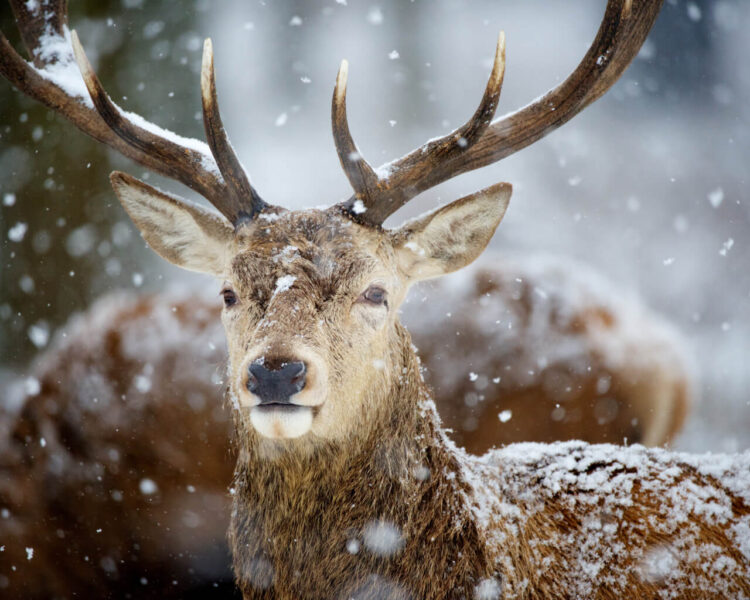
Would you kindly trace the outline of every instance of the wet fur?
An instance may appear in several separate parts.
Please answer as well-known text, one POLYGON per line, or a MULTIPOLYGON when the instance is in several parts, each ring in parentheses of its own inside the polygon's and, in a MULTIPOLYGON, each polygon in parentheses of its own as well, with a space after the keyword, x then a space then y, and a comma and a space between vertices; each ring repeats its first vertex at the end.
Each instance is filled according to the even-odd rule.
MULTIPOLYGON (((383 332, 369 341, 386 351, 385 370, 376 372, 368 361, 379 353, 366 345, 355 348, 349 304, 376 260, 388 264, 390 250, 382 232, 364 231, 320 213, 302 213, 257 229, 245 240, 253 255, 241 254, 235 259, 233 276, 243 294, 257 289, 258 319, 252 336, 272 321, 273 340, 301 339, 327 356, 331 367, 331 402, 340 408, 335 417, 346 419, 335 435, 278 441, 261 438, 249 424, 243 409, 235 413, 238 453, 230 537, 237 580, 245 598, 332 598, 381 599, 474 598, 480 591, 488 597, 536 598, 540 597, 645 598, 669 597, 710 598, 724 592, 737 597, 750 594, 750 559, 728 529, 749 522, 748 499, 663 452, 625 449, 643 468, 621 467, 617 458, 591 463, 597 447, 553 447, 550 456, 531 464, 501 453, 475 460, 445 439, 408 334, 392 315, 383 332), (734 566, 720 573, 710 573, 700 559, 681 549, 676 574, 657 583, 639 575, 639 568, 650 548, 686 542, 690 545, 709 543, 734 566), (390 523, 402 533, 403 545, 388 557, 368 550, 362 534, 371 523, 390 523), (273 284, 279 273, 293 273, 300 285, 281 299, 273 296, 273 284), (703 514, 708 497, 731 505, 731 516, 718 523, 703 514), (628 492, 619 498, 584 480, 590 473, 602 473, 602 482, 615 482, 628 492), (300 249, 300 260, 276 271, 278 252, 290 244, 300 249), (540 471, 557 468, 567 478, 562 489, 550 489, 540 471), (668 495, 688 480, 685 497, 675 500, 668 495), (591 555, 583 552, 595 534, 603 536, 591 555), (359 542, 357 554, 346 548, 351 539, 359 542), (313 325, 321 320, 326 324, 324 336, 313 325), (595 557, 598 569, 588 566, 595 557)), ((251 330, 234 321, 227 324, 230 352, 239 356, 236 334, 246 336, 251 330)), ((736 469, 748 469, 750 455, 738 458, 736 469)))

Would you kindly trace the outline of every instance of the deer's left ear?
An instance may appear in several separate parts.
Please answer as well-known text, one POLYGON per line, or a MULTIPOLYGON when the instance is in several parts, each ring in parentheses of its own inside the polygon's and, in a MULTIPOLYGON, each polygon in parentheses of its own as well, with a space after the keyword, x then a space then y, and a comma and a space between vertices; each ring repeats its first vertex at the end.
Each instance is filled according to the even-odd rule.
POLYGON ((229 259, 234 237, 234 230, 227 220, 215 213, 190 202, 160 191, 131 176, 115 171, 110 177, 116 195, 150 247, 169 262, 189 270, 220 276, 224 273, 229 259))
POLYGON ((485 249, 504 215, 512 192, 512 186, 507 183, 500 183, 460 199, 407 223, 394 233, 394 243, 400 267, 409 279, 415 281, 435 277, 460 269, 475 260, 485 249))

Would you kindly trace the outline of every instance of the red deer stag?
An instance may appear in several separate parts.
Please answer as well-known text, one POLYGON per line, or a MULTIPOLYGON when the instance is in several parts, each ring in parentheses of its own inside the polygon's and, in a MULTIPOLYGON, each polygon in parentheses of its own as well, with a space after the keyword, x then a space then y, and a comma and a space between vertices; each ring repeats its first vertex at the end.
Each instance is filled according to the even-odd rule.
MULTIPOLYGON (((737 597, 750 595, 750 454, 731 457, 693 457, 637 447, 589 446, 583 443, 513 445, 478 458, 463 453, 444 436, 409 337, 395 313, 411 283, 462 268, 484 250, 505 212, 512 188, 503 183, 463 198, 392 231, 382 228, 384 220, 415 195, 457 174, 495 162, 560 126, 607 90, 634 57, 661 6, 659 0, 609 0, 596 40, 580 65, 565 82, 524 109, 493 122, 505 65, 502 34, 487 89, 475 115, 465 126, 375 171, 358 153, 345 120, 346 62, 339 72, 332 104, 334 136, 341 163, 356 193, 348 201, 325 210, 289 211, 267 204, 253 188, 228 141, 218 113, 210 41, 205 44, 201 83, 204 118, 209 150, 133 120, 111 102, 92 71, 74 33, 71 38, 93 107, 40 75, 3 40, 2 73, 24 91, 62 112, 81 128, 147 166, 190 185, 213 203, 222 216, 157 190, 121 172, 110 177, 118 197, 152 248, 171 263, 224 278, 222 316, 229 348, 229 393, 234 409, 237 453, 230 535, 237 580, 245 598, 676 597, 737 597)), ((40 28, 27 30, 26 44, 35 49, 40 28)), ((58 14, 52 30, 65 35, 64 16, 58 14)), ((18 3, 28 14, 38 6, 18 3)))

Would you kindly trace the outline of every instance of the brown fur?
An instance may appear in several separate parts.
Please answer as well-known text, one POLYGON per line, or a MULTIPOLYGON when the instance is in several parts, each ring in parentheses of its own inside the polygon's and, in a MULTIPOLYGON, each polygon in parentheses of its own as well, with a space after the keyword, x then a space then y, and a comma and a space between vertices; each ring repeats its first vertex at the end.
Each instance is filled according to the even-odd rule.
MULTIPOLYGON (((749 594, 750 557, 739 549, 749 513, 747 490, 726 489, 676 458, 635 449, 616 451, 608 447, 552 448, 549 466, 527 465, 511 454, 472 459, 444 439, 409 338, 392 313, 379 331, 364 330, 348 308, 365 282, 394 261, 386 235, 338 221, 331 213, 295 213, 254 229, 240 243, 251 249, 234 259, 229 277, 243 299, 258 291, 243 311, 225 317, 232 370, 243 366, 245 353, 260 337, 263 348, 299 339, 327 357, 332 382, 324 410, 332 403, 331 414, 346 420, 330 424, 321 410, 323 425, 303 438, 272 440, 260 436, 248 422, 246 406, 234 413, 239 447, 230 535, 237 579, 245 598, 462 598, 493 585, 507 597, 562 597, 577 589, 588 597, 662 596, 674 588, 685 597, 723 592, 749 594), (669 544, 677 567, 659 582, 634 574, 653 544, 669 544), (367 541, 369 526, 385 522, 404 539, 387 558, 367 541), (725 563, 721 574, 709 570, 689 547, 711 541, 713 557, 725 563), (279 273, 292 273, 299 283, 298 291, 279 297, 270 292, 279 273), (729 514, 707 517, 706 494, 729 507, 729 514), (290 245, 299 249, 300 258, 279 268, 279 250, 290 245), (368 363, 384 347, 386 370, 378 375, 368 363), (588 556, 579 552, 597 530, 601 538, 588 556), (365 549, 354 554, 347 548, 347 540, 362 538, 365 549), (538 475, 544 467, 563 480, 552 485, 538 475), (618 526, 609 529, 600 520, 612 511, 618 526), (302 304, 315 308, 306 322, 302 304), (587 567, 593 558, 602 562, 595 568, 587 567), (607 550, 618 544, 617 559, 607 550), (598 528, 590 519, 599 515, 598 528)), ((748 468, 749 456, 737 458, 727 475, 748 468)), ((395 286, 393 297, 404 297, 395 286)))
MULTIPOLYGON (((408 369, 404 382, 394 383, 370 432, 360 443, 326 447, 311 455, 284 454, 271 461, 256 455, 254 433, 239 426, 240 458, 238 463, 231 535, 237 577, 245 598, 470 598, 484 581, 499 581, 506 597, 661 598, 676 590, 680 598, 715 598, 723 589, 732 597, 750 593, 750 558, 738 551, 738 538, 729 534, 728 527, 750 519, 748 500, 675 459, 639 450, 645 471, 621 466, 614 460, 585 468, 632 480, 632 492, 619 513, 608 514, 608 498, 595 489, 580 489, 573 481, 552 495, 535 476, 542 465, 528 465, 506 473, 501 462, 491 471, 446 444, 436 418, 425 405, 426 390, 419 377, 416 360, 409 350, 409 337, 399 330, 401 365, 408 369), (357 555, 347 551, 347 541, 360 538, 374 520, 392 523, 403 533, 403 546, 387 559, 368 551, 364 543, 357 555), (638 576, 643 554, 672 544, 678 548, 676 565, 683 573, 668 576, 670 588, 638 576), (497 492, 501 499, 513 506, 516 518, 505 520, 495 515, 489 527, 481 527, 472 510, 476 495, 497 492), (697 490, 687 492, 684 522, 693 527, 688 548, 679 548, 685 537, 671 513, 676 507, 664 495, 688 479, 697 490), (733 514, 719 526, 702 516, 700 505, 691 510, 690 503, 704 496, 729 496, 733 514), (709 573, 701 559, 689 556, 695 544, 716 544, 716 554, 734 560, 735 568, 718 577, 709 573), (590 529, 589 519, 597 519, 600 527, 616 522, 616 530, 607 536, 609 545, 622 544, 617 553, 585 548, 590 529), (588 577, 583 563, 593 558, 585 552, 594 552, 606 577, 588 577), (474 487, 465 480, 467 471, 491 485, 474 487), (663 484, 658 483, 665 468, 677 469, 678 475, 663 484), (426 481, 416 475, 418 467, 430 471, 426 481), (650 478, 647 487, 640 482, 643 476, 650 478)), ((572 456, 564 451, 558 460, 572 456)))

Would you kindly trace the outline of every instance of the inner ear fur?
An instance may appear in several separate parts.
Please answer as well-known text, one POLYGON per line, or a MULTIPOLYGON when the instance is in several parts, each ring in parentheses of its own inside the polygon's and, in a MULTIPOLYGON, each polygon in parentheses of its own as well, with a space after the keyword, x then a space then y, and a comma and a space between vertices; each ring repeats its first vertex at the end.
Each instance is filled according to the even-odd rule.
POLYGON ((120 172, 112 172, 110 179, 116 195, 150 247, 169 262, 189 270, 221 276, 226 268, 234 238, 234 227, 223 217, 196 204, 158 190, 131 176, 120 172))
POLYGON ((513 188, 509 183, 499 183, 453 202, 407 223, 394 232, 394 243, 401 270, 410 280, 415 281, 439 276, 459 269, 471 263, 484 251, 506 211, 513 188))

